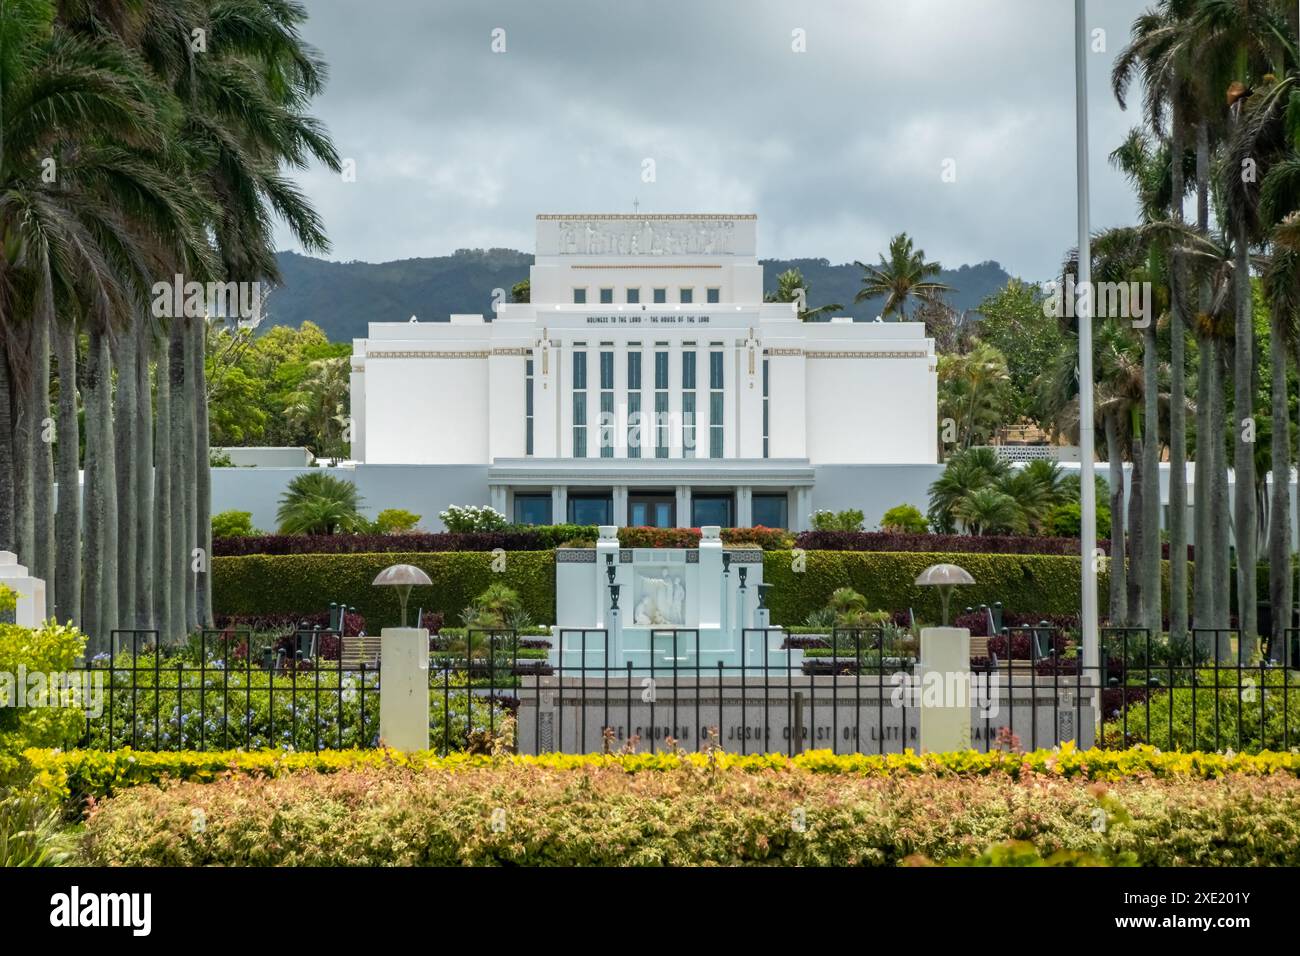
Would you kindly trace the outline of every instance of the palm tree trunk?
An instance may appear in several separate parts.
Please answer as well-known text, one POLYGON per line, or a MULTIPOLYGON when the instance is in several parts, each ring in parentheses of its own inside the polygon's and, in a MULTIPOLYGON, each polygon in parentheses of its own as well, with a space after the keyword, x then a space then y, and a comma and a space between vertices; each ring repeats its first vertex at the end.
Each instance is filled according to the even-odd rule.
POLYGON ((205 358, 207 328, 205 319, 196 319, 194 323, 192 373, 194 402, 196 517, 197 546, 202 552, 202 567, 196 578, 196 608, 198 623, 201 627, 211 627, 213 623, 211 600, 211 483, 208 412, 206 394, 205 358))
POLYGON ((134 426, 137 382, 136 371, 136 332, 128 329, 114 339, 112 351, 118 376, 114 400, 115 476, 115 498, 117 510, 117 543, 116 556, 120 626, 134 629, 135 588, 138 575, 138 546, 136 541, 135 488, 138 481, 139 464, 135 454, 134 426))
POLYGON ((55 604, 58 621, 80 627, 82 623, 82 570, 80 444, 77 405, 77 345, 75 320, 70 316, 65 321, 54 323, 54 344, 58 364, 59 392, 56 438, 57 442, 57 512, 55 518, 56 551, 55 604))
MULTIPOLYGON (((35 536, 33 506, 34 478, 34 460, 32 442, 37 439, 35 423, 36 409, 33 403, 33 369, 25 364, 19 374, 14 375, 11 399, 13 406, 14 534, 19 563, 35 567, 35 536)), ((33 346, 33 325, 38 321, 34 318, 21 330, 22 348, 29 356, 33 346)))
POLYGON ((48 312, 37 318, 32 339, 34 364, 32 390, 35 426, 32 432, 34 556, 35 575, 46 581, 46 618, 52 613, 57 583, 54 564, 54 502, 53 423, 49 421, 50 401, 50 324, 53 320, 52 313, 48 312))
POLYGON ((171 417, 169 353, 170 344, 168 336, 161 336, 155 348, 155 376, 157 396, 157 406, 155 418, 156 438, 153 443, 154 507, 153 588, 153 619, 163 640, 171 641, 176 633, 173 580, 176 565, 172 543, 172 523, 173 513, 171 489, 171 455, 172 443, 170 439, 171 417))
POLYGON ((1104 425, 1109 467, 1111 527, 1111 549, 1109 565, 1109 620, 1113 626, 1123 626, 1127 619, 1127 574, 1125 554, 1123 506, 1125 497, 1123 459, 1118 422, 1114 413, 1107 413, 1104 418, 1104 425))
POLYGON ((8 354, 0 354, 0 550, 17 551, 17 545, 15 536, 14 441, 12 411, 12 382, 8 354))
POLYGON ((1234 516, 1237 562, 1239 654, 1243 661, 1252 662, 1257 639, 1256 614, 1256 571, 1257 549, 1254 450, 1253 434, 1254 410, 1253 392, 1254 370, 1254 337, 1248 240, 1244 222, 1237 225, 1236 236, 1234 288, 1236 293, 1236 323, 1234 345, 1234 475, 1235 479, 1234 516), (1248 442, 1246 433, 1248 423, 1252 434, 1248 442))
POLYGON ((184 364, 183 404, 181 414, 184 447, 186 492, 185 499, 185 611, 186 633, 192 633, 198 628, 197 563, 203 557, 194 553, 199 546, 197 511, 198 486, 195 429, 195 378, 193 374, 194 354, 194 340, 191 323, 201 321, 196 318, 181 324, 181 359, 184 364))
POLYGON ((98 598, 101 607, 99 623, 102 639, 111 643, 112 631, 121 626, 118 581, 122 569, 117 566, 118 540, 116 458, 113 411, 112 363, 108 330, 96 329, 91 332, 91 348, 96 352, 96 361, 100 368, 100 383, 101 392, 96 425, 99 447, 98 490, 94 498, 99 509, 103 540, 102 551, 104 567, 99 583, 98 598))
POLYGON ((107 650, 108 643, 102 631, 102 622, 106 619, 101 598, 101 583, 107 572, 105 559, 103 509, 98 499, 103 494, 102 467, 101 463, 103 440, 100 428, 101 406, 105 400, 107 370, 100 361, 93 332, 86 358, 85 379, 82 392, 84 401, 85 458, 82 513, 84 517, 84 537, 82 545, 83 588, 82 605, 82 627, 89 639, 87 654, 107 650))
POLYGON ((1193 596, 1193 625, 1197 628, 1211 627, 1215 616, 1213 601, 1213 551, 1209 504, 1212 497, 1213 469, 1213 434, 1210 415, 1211 401, 1210 388, 1213 377, 1214 350, 1212 341, 1206 334, 1198 338, 1197 398, 1196 413, 1196 453, 1194 477, 1193 530, 1195 553, 1193 596))
POLYGON ((1131 468, 1128 494, 1129 566, 1127 583, 1128 587, 1128 615, 1127 626, 1140 628, 1146 626, 1147 615, 1146 610, 1145 578, 1142 572, 1147 543, 1143 501, 1145 486, 1143 475, 1145 463, 1140 436, 1135 436, 1130 443, 1131 468))
POLYGON ((1161 580, 1161 503, 1159 475, 1159 437, 1158 433, 1159 403, 1158 354, 1155 332, 1157 323, 1152 315, 1144 332, 1143 378, 1144 382, 1143 442, 1141 452, 1143 460, 1142 475, 1142 520, 1144 527, 1144 547, 1139 567, 1142 575, 1145 613, 1140 624, 1154 637, 1163 631, 1161 580))
MULTIPOLYGON (((1170 642, 1180 645, 1186 640, 1188 616, 1187 588, 1186 463, 1186 436, 1185 319, 1183 313, 1183 279, 1180 254, 1176 251, 1171 255, 1170 276, 1171 395, 1170 400, 1169 456, 1170 624, 1170 642)), ((1184 143, 1184 122, 1181 109, 1176 106, 1171 131, 1172 175, 1172 195, 1171 208, 1175 223, 1183 223, 1184 179, 1183 169, 1184 143)))
POLYGON ((1232 574, 1229 520, 1230 505, 1228 483, 1226 443, 1223 428, 1226 417, 1225 385, 1227 381, 1229 341, 1215 339, 1214 377, 1211 386, 1211 439, 1214 457, 1213 478, 1213 495, 1209 505, 1214 557, 1213 580, 1215 617, 1213 626, 1219 633, 1213 637, 1212 651, 1217 656, 1225 654, 1228 645, 1226 632, 1231 624, 1231 578, 1232 574))
POLYGON ((1269 638, 1270 658, 1275 661, 1281 660, 1292 603, 1291 578, 1290 467, 1290 428, 1287 387, 1286 318, 1279 305, 1275 304, 1270 311, 1271 324, 1270 334, 1271 376, 1270 392, 1272 421, 1271 450, 1272 482, 1269 515, 1269 601, 1271 609, 1271 625, 1269 638))
POLYGON ((136 398, 133 429, 135 458, 138 470, 132 492, 135 496, 137 566, 140 570, 136 577, 133 616, 135 629, 157 629, 158 623, 153 611, 153 556, 154 534, 153 488, 154 482, 153 459, 153 423, 150 366, 152 335, 149 320, 139 323, 135 352, 136 398))
POLYGON ((187 632, 187 591, 192 605, 192 590, 189 571, 191 537, 189 533, 187 497, 193 494, 193 488, 188 482, 188 468, 185 390, 186 368, 184 349, 183 316, 173 317, 170 335, 168 372, 170 379, 170 486, 171 562, 172 628, 168 638, 179 642, 187 632))

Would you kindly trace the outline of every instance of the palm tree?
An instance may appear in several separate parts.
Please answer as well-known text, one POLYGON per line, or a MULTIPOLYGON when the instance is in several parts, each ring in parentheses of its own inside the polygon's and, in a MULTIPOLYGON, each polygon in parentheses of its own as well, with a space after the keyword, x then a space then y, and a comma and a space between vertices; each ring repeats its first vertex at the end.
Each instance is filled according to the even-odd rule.
MULTIPOLYGON (((811 286, 804 279, 799 268, 793 268, 777 275, 777 290, 766 294, 763 301, 777 303, 801 303, 805 307, 811 294, 811 286)), ((799 320, 804 322, 820 321, 823 316, 828 316, 843 309, 842 304, 828 304, 813 309, 803 308, 798 313, 799 320)))
POLYGON ((949 459, 942 474, 929 487, 930 504, 928 514, 932 526, 942 533, 952 533, 956 528, 954 510, 958 502, 974 493, 978 489, 994 485, 1009 474, 1011 467, 990 448, 978 447, 960 451, 949 459))
POLYGON ((907 307, 910 300, 928 298, 950 290, 948 286, 934 280, 942 271, 938 262, 927 262, 923 250, 913 248, 913 241, 905 232, 891 238, 887 257, 883 254, 878 265, 870 266, 855 260, 855 265, 864 270, 861 289, 855 296, 855 302, 876 298, 885 298, 881 314, 885 318, 895 314, 902 320, 907 320, 907 307))
POLYGON ((1005 533, 1022 533, 1028 530, 1024 513, 1012 496, 992 485, 976 489, 960 499, 953 506, 953 515, 971 534, 978 535, 1005 533))
POLYGON ((1012 404, 1011 379, 1006 359, 998 349, 986 343, 980 342, 963 354, 948 354, 940 356, 938 366, 939 415, 943 419, 951 418, 955 424, 959 449, 969 449, 976 441, 988 441, 1006 421, 1012 404))
POLYGON ((313 450, 319 457, 336 456, 342 452, 341 438, 350 394, 349 374, 350 363, 347 357, 317 359, 309 364, 307 375, 293 395, 286 409, 287 419, 296 427, 303 428, 308 432, 313 450))
POLYGON ((281 534, 331 534, 341 531, 355 531, 365 527, 365 520, 358 511, 362 501, 353 482, 336 478, 323 471, 313 471, 298 476, 292 480, 281 497, 277 517, 281 534))

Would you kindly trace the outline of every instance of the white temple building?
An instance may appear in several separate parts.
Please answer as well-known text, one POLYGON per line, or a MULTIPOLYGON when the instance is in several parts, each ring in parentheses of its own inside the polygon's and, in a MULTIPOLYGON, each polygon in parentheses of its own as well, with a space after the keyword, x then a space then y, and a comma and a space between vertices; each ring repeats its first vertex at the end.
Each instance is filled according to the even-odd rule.
POLYGON ((422 496, 445 505, 489 503, 517 522, 698 527, 706 525, 805 528, 815 507, 850 507, 885 466, 934 465, 937 448, 935 348, 919 322, 799 322, 796 304, 763 302, 763 269, 758 259, 755 215, 603 215, 539 215, 529 304, 500 303, 495 315, 452 315, 449 322, 371 322, 368 338, 354 340, 351 382, 354 459, 364 467, 418 465, 433 485, 422 496))

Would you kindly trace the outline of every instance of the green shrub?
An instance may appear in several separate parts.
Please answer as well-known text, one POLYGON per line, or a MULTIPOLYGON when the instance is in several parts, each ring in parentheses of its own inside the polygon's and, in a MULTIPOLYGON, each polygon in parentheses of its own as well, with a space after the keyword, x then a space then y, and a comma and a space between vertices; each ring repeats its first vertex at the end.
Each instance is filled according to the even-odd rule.
POLYGON ((832 512, 828 510, 819 510, 811 515, 811 523, 814 531, 826 531, 859 532, 863 530, 864 515, 862 511, 857 509, 848 509, 838 512, 832 512))
MULTIPOLYGON (((954 606, 1002 603, 1006 610, 1047 616, 1078 614, 1080 599, 1080 559, 1056 555, 959 554, 892 552, 803 551, 801 564, 789 550, 764 552, 764 582, 774 585, 767 594, 774 624, 802 624, 810 613, 826 606, 836 588, 849 587, 863 595, 869 607, 895 611, 911 607, 923 621, 938 621, 941 612, 936 588, 916 587, 913 582, 923 569, 937 563, 954 563, 969 570, 977 584, 955 591, 954 606)), ((1099 573, 1099 595, 1106 594, 1107 574, 1099 573)), ((1167 590, 1167 564, 1163 570, 1167 590)))
POLYGON ((213 537, 251 537, 254 533, 251 512, 235 510, 228 510, 212 516, 211 523, 213 537))
POLYGON ((692 760, 661 754, 644 764, 658 772, 628 773, 626 759, 576 758, 532 762, 484 758, 417 770, 398 762, 321 774, 239 775, 210 782, 137 787, 94 806, 86 823, 79 862, 95 865, 603 865, 896 865, 907 862, 978 863, 990 848, 1010 840, 1025 841, 1037 857, 1082 857, 1145 865, 1295 865, 1300 862, 1300 783, 1294 775, 1140 778, 1084 787, 1049 770, 975 775, 919 772, 887 775, 813 773, 783 758, 750 758, 746 764, 700 754, 692 760), (194 828, 194 807, 202 807, 204 827, 194 828))
POLYGON ((299 614, 311 608, 326 609, 332 601, 354 607, 365 619, 372 634, 397 623, 400 612, 395 588, 374 588, 371 583, 379 572, 392 564, 405 563, 419 567, 431 577, 433 587, 417 587, 411 592, 410 607, 442 612, 447 621, 458 620, 459 614, 493 583, 505 584, 516 592, 524 609, 535 622, 554 622, 554 552, 512 552, 505 556, 504 572, 492 571, 496 557, 490 552, 472 552, 255 555, 215 557, 212 562, 214 608, 218 614, 299 614))
POLYGON ((909 504, 901 504, 886 511, 882 517, 880 527, 882 531, 894 533, 917 534, 925 534, 928 530, 928 521, 922 512, 914 506, 909 504))
POLYGON ((58 806, 46 796, 37 792, 16 790, 0 794, 0 867, 30 867, 62 865, 69 858, 72 841, 63 828, 58 806))
MULTIPOLYGON (((1215 746, 1249 750, 1293 748, 1300 744, 1300 679, 1280 668, 1223 672, 1209 667, 1196 670, 1197 685, 1166 688, 1148 694, 1136 687, 1125 714, 1106 714, 1106 739, 1114 746, 1124 746, 1126 726, 1128 744, 1148 743, 1163 749, 1192 750, 1215 746)), ((1132 670, 1129 677, 1138 681, 1152 674, 1167 683, 1167 676, 1157 667, 1149 672, 1132 670)), ((1190 671, 1175 672, 1175 680, 1188 681, 1190 671)))
MULTIPOLYGON (((1043 524, 1044 533, 1050 536, 1079 538, 1081 531, 1081 506, 1076 500, 1053 506, 1046 513, 1043 524)), ((1107 539, 1110 534, 1111 514, 1108 505, 1098 502, 1096 506, 1096 534, 1099 539, 1107 539)))
POLYGON ((421 515, 416 514, 404 509, 385 509, 378 514, 374 523, 374 532, 380 534, 392 534, 408 532, 414 530, 421 519, 421 515))
MULTIPOLYGON (((79 687, 49 688, 48 678, 55 675, 82 674, 77 662, 85 647, 87 637, 74 627, 49 623, 34 629, 6 623, 0 626, 0 781, 17 766, 17 754, 30 747, 60 746, 77 737, 84 722, 86 705, 94 702, 82 700, 79 687), (52 694, 63 706, 49 706, 52 694), (39 687, 30 678, 44 674, 39 687), (18 706, 20 694, 24 706, 18 706)), ((13 591, 0 584, 0 612, 15 610, 16 599, 13 591)))

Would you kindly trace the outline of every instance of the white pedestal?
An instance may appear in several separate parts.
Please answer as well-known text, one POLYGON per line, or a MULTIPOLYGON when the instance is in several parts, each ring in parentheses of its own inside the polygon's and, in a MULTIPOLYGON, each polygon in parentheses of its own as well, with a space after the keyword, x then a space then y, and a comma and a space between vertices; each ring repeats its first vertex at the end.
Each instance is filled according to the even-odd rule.
POLYGON ((383 744, 393 749, 407 752, 429 749, 429 631, 421 628, 384 628, 381 633, 380 706, 380 737, 383 744))
POLYGON ((23 627, 34 628, 44 623, 46 616, 46 606, 45 583, 43 579, 30 576, 26 567, 18 564, 16 554, 8 551, 0 551, 0 583, 17 593, 17 604, 13 622, 23 627))
POLYGON ((933 751, 937 752, 969 749, 971 744, 970 632, 966 628, 938 627, 923 629, 921 633, 920 662, 915 670, 920 701, 919 728, 919 744, 922 752, 933 751))
POLYGON ((723 548, 719 526, 703 526, 701 530, 701 538, 698 549, 699 575, 698 625, 703 628, 726 626, 724 607, 726 596, 721 593, 723 548))

